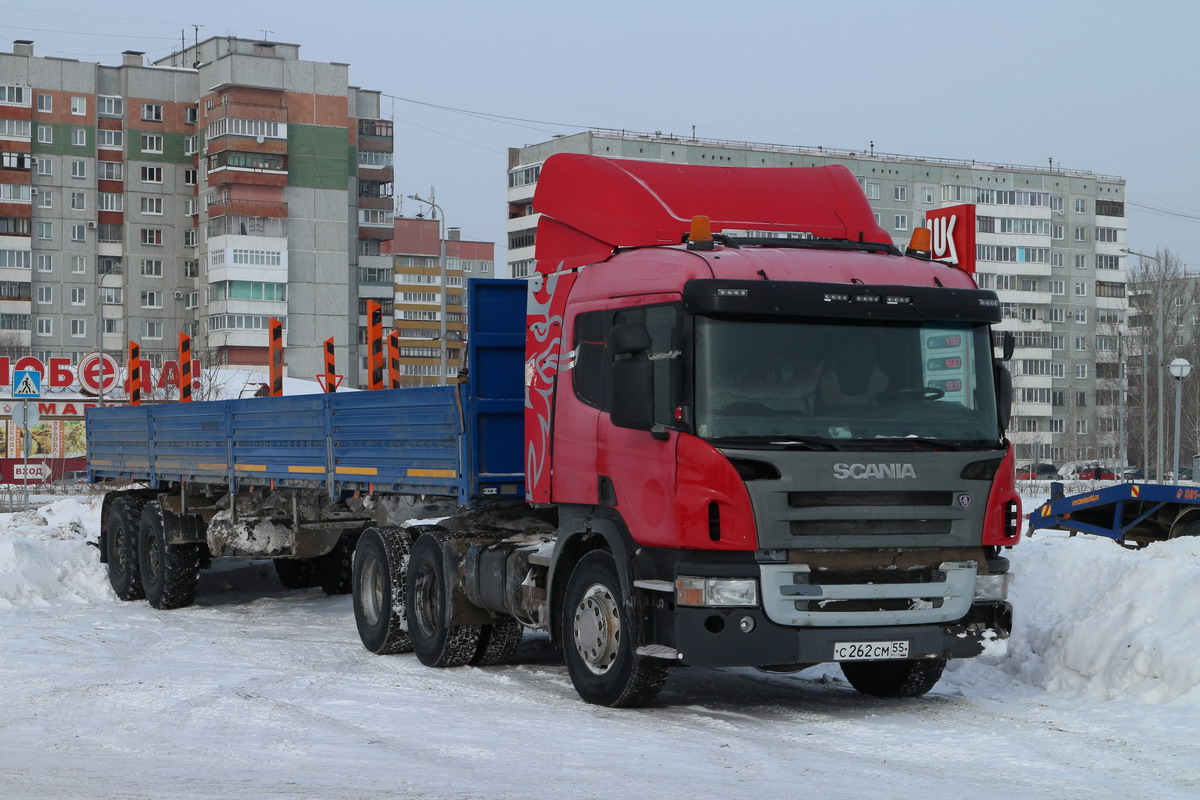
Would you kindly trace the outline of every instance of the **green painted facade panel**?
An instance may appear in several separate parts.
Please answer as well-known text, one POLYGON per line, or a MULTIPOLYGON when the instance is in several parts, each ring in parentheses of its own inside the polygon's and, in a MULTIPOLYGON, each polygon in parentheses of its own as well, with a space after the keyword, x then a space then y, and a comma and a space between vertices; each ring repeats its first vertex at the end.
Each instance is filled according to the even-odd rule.
POLYGON ((95 126, 85 125, 74 125, 66 123, 38 122, 33 124, 32 152, 38 154, 91 157, 96 157, 96 137, 95 126), (86 144, 79 146, 73 144, 76 130, 84 130, 86 144), (48 143, 39 141, 41 134, 40 128, 49 128, 52 141, 48 143))
POLYGON ((188 164, 193 164, 193 155, 185 155, 185 143, 189 135, 180 133, 171 133, 160 131, 145 131, 130 128, 125 133, 127 160, 188 164), (142 134, 159 136, 163 137, 163 152, 147 152, 142 149, 142 134))
POLYGON ((321 189, 346 190, 348 176, 352 174, 353 164, 347 145, 347 132, 345 128, 337 127, 304 125, 288 123, 288 165, 290 186, 321 189))

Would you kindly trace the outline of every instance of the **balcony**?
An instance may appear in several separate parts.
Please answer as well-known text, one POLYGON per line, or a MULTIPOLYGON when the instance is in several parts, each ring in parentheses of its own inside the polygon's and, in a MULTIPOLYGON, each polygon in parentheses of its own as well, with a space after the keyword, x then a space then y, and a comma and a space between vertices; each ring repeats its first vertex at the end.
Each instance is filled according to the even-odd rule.
POLYGON ((359 136, 368 137, 380 137, 393 138, 393 123, 388 120, 372 120, 360 119, 358 122, 358 132, 359 136))
POLYGON ((274 218, 285 218, 289 215, 287 202, 235 199, 231 198, 212 203, 208 207, 207 213, 210 219, 225 216, 236 216, 274 218))

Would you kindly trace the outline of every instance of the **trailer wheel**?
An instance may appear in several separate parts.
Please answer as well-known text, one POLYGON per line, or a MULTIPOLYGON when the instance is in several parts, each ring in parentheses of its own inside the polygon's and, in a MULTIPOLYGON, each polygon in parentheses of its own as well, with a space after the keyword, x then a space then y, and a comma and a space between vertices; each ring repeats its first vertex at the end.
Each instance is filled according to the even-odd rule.
POLYGON ((302 589, 314 587, 320 585, 322 581, 321 569, 317 559, 275 558, 273 562, 277 577, 282 585, 288 589, 302 589))
POLYGON ((157 502, 146 503, 142 512, 138 530, 140 572, 147 599, 155 609, 172 609, 190 605, 194 600, 198 584, 200 569, 200 544, 168 544, 161 509, 157 502))
POLYGON ((406 578, 405 605, 413 649, 422 663, 432 667, 452 667, 466 665, 474 658, 480 644, 480 625, 446 625, 446 612, 455 588, 446 572, 440 539, 430 532, 419 536, 413 547, 406 578))
POLYGON ((409 652, 413 649, 408 631, 404 595, 408 566, 412 545, 407 533, 397 528, 368 528, 359 539, 353 561, 353 602, 355 619, 360 638, 367 650, 381 655, 409 652))
POLYGON ((584 555, 571 574, 565 592, 561 631, 567 669, 577 692, 586 702, 614 707, 634 707, 648 704, 657 696, 665 681, 667 667, 663 660, 637 655, 638 628, 636 619, 624 599, 613 556, 606 550, 595 550, 584 555))
POLYGON ((1191 522, 1184 526, 1176 533, 1169 538, 1175 538, 1195 536, 1200 536, 1200 520, 1196 520, 1191 522))
POLYGON ((517 622, 504 622, 481 626, 480 642, 476 652, 470 663, 477 666, 492 666, 510 663, 521 640, 524 626, 517 622))
POLYGON ((940 678, 947 663, 947 659, 922 659, 918 660, 840 662, 841 670, 848 681, 859 693, 886 698, 920 697, 932 689, 940 678))
POLYGON ((319 583, 326 594, 333 595, 350 593, 353 589, 353 555, 361 533, 361 529, 353 529, 344 532, 332 550, 320 558, 322 564, 319 583))
POLYGON ((105 550, 109 582, 119 599, 127 601, 144 599, 145 595, 141 579, 138 554, 138 531, 141 514, 147 499, 139 496, 124 496, 114 499, 110 507, 105 529, 105 550))

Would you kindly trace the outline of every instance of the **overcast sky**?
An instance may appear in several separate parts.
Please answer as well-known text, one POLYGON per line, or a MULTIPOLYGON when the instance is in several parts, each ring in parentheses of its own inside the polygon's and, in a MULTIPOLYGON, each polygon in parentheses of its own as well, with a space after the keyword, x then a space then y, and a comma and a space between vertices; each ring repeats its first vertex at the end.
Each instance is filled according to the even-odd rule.
MULTIPOLYGON (((200 24, 200 36, 233 35, 301 44, 302 58, 351 63, 351 83, 386 93, 384 115, 396 120, 396 195, 435 192, 450 225, 462 226, 464 238, 504 241, 506 149, 593 127, 695 134, 700 137, 797 145, 866 148, 872 140, 877 152, 967 159, 1083 170, 1127 179, 1130 249, 1148 252, 1167 247, 1200 271, 1200 169, 1197 156, 1200 11, 1190 3, 1127 2, 819 2, 771 0, 656 2, 652 0, 465 2, 330 3, 308 0, 179 4, 133 0, 107 6, 75 0, 41 4, 22 0, 3 4, 7 39, 34 39, 36 54, 118 64, 123 49, 145 50, 149 59, 167 55, 200 24), (529 121, 505 120, 439 109, 435 105, 529 121)), ((419 208, 406 199, 402 210, 411 215, 419 208)))

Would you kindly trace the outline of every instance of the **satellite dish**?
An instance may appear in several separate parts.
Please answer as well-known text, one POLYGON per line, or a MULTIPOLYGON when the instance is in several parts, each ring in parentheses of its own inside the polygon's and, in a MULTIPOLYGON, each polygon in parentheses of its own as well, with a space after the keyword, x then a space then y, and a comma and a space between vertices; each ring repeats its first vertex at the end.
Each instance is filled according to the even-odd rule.
POLYGON ((265 137, 261 135, 260 135, 256 137, 256 142, 260 144, 264 143, 265 139, 265 137))

